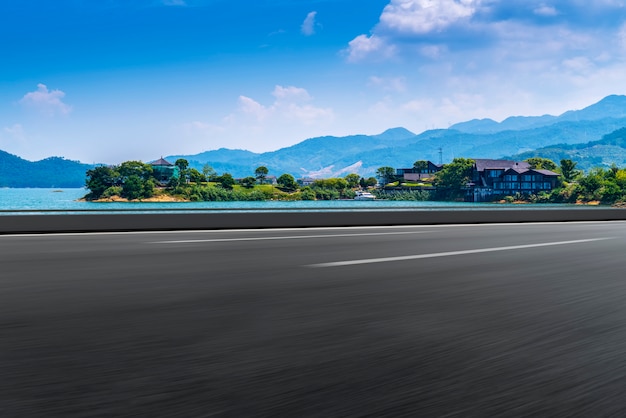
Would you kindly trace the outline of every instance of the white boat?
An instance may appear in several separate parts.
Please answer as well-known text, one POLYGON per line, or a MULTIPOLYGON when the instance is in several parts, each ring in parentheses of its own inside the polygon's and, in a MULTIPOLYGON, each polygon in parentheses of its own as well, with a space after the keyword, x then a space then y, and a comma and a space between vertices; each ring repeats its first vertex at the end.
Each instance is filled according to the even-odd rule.
POLYGON ((376 198, 372 193, 363 191, 357 191, 355 196, 354 199, 355 200, 375 200, 376 198))

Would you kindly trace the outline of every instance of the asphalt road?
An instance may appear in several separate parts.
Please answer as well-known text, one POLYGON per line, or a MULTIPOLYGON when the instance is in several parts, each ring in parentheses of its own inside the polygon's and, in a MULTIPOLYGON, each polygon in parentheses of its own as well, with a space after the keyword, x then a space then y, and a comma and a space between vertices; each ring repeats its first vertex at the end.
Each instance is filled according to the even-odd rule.
POLYGON ((172 232, 54 235, 0 236, 0 417, 56 416, 61 417, 120 416, 180 417, 229 416, 462 416, 626 416, 626 222, 583 223, 172 232))

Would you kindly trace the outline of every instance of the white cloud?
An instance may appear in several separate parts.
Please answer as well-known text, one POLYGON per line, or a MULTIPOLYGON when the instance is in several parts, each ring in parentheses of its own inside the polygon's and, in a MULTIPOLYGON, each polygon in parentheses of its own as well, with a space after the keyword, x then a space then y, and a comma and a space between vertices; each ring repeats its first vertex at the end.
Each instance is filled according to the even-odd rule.
POLYGON ((244 96, 239 96, 239 110, 243 113, 252 116, 259 121, 263 120, 271 113, 271 109, 265 107, 256 101, 248 97, 244 96))
POLYGON ((301 31, 304 35, 309 36, 315 34, 316 19, 317 11, 313 11, 307 14, 307 16, 301 26, 301 31))
POLYGON ((548 17, 557 16, 559 13, 555 7, 543 4, 538 7, 533 10, 533 11, 536 15, 541 16, 548 17))
POLYGON ((385 27, 401 33, 418 34, 423 34, 435 31, 440 31, 462 20, 470 18, 476 11, 482 0, 392 0, 390 4, 386 6, 380 18, 380 24, 385 27))
POLYGON ((346 51, 348 61, 353 62, 359 61, 369 56, 374 55, 380 58, 387 58, 393 56, 395 51, 395 47, 386 43, 382 38, 375 35, 370 36, 364 35, 359 35, 350 42, 346 51))
POLYGON ((272 123, 287 119, 308 125, 313 123, 318 120, 332 118, 333 113, 331 109, 316 107, 305 103, 313 100, 306 89, 290 86, 284 87, 277 84, 272 93, 276 101, 270 105, 265 106, 251 98, 244 96, 239 96, 239 110, 246 115, 253 116, 257 121, 262 122, 267 120, 272 123))
POLYGON ((36 91, 26 93, 19 103, 25 106, 37 109, 43 113, 50 116, 57 114, 65 115, 71 113, 72 107, 66 104, 61 100, 66 96, 64 92, 60 90, 49 90, 45 84, 38 84, 36 91))
POLYGON ((277 85, 272 93, 275 98, 280 101, 290 100, 295 101, 308 101, 312 99, 306 89, 292 86, 285 87, 277 85))

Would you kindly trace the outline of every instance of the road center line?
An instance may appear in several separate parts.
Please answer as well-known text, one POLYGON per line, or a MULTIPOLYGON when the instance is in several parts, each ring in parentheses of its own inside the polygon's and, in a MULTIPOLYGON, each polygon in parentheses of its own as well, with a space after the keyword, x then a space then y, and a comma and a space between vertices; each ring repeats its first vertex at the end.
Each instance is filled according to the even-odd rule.
POLYGON ((333 238, 346 237, 384 236, 389 235, 398 235, 419 234, 428 233, 432 231, 406 231, 402 232, 371 233, 353 234, 336 234, 314 235, 282 236, 256 237, 230 238, 199 239, 189 240, 182 240, 160 241, 150 242, 150 244, 172 244, 195 243, 220 242, 256 241, 275 240, 306 239, 333 238))
POLYGON ((517 250, 522 249, 563 245, 575 244, 613 239, 616 239, 612 237, 607 238, 586 239, 578 240, 564 241, 543 243, 522 245, 466 250, 414 255, 367 259, 342 261, 316 264, 309 265, 306 267, 319 268, 335 267, 366 264, 379 263, 411 260, 463 255, 491 252, 517 250))

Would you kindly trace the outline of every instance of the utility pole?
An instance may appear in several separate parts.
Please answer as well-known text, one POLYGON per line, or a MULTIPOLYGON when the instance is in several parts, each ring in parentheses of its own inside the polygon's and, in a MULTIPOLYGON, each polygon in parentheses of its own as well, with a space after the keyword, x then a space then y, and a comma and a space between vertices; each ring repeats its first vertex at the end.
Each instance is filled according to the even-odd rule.
POLYGON ((443 151, 441 147, 438 149, 439 153, 439 164, 441 165, 443 164, 442 157, 443 151))

